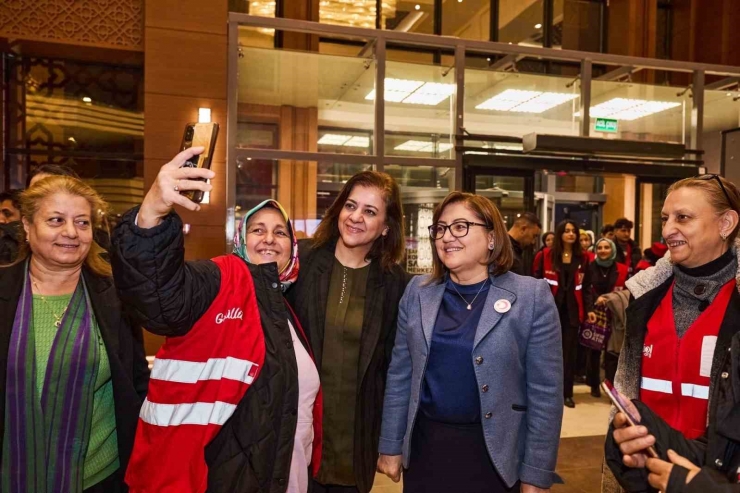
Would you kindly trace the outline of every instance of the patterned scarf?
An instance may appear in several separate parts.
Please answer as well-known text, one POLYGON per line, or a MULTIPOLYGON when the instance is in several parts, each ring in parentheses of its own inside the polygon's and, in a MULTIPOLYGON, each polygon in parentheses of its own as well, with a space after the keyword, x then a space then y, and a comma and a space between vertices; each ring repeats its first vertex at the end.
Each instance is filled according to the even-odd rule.
POLYGON ((291 255, 288 264, 278 271, 283 293, 287 290, 289 286, 297 280, 299 271, 298 243, 290 220, 288 215, 280 203, 272 199, 268 199, 259 204, 245 214, 241 220, 234 236, 234 247, 232 252, 251 264, 246 246, 247 230, 247 225, 249 218, 259 211, 266 207, 271 207, 278 210, 282 215, 286 222, 292 245, 291 255))
POLYGON ((84 462, 90 436, 93 406, 94 383, 100 360, 99 339, 97 326, 84 281, 81 277, 56 334, 48 361, 37 361, 32 318, 33 297, 27 262, 22 295, 18 303, 10 341, 6 382, 6 406, 0 488, 3 493, 44 493, 61 492, 79 493, 83 491, 84 462), (41 396, 37 394, 36 367, 39 363, 47 366, 41 396))
POLYGON ((598 245, 602 242, 606 242, 610 245, 612 254, 608 259, 604 260, 600 259, 597 254, 595 260, 597 264, 601 267, 610 268, 613 264, 616 258, 617 252, 615 243, 607 238, 602 238, 598 240, 594 246, 594 253, 596 253, 598 245))

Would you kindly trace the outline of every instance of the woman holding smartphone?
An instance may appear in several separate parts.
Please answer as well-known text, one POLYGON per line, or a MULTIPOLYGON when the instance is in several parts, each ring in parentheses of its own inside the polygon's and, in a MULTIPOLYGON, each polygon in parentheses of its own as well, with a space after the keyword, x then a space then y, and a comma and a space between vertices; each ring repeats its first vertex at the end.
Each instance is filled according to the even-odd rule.
POLYGON ((367 493, 371 490, 375 475, 385 381, 395 332, 399 301, 406 284, 406 274, 398 263, 404 255, 403 215, 398 185, 388 174, 365 170, 350 178, 326 213, 313 239, 300 241, 301 278, 287 294, 309 336, 321 375, 325 402, 323 419, 324 445, 320 468, 312 486, 312 493, 367 493))

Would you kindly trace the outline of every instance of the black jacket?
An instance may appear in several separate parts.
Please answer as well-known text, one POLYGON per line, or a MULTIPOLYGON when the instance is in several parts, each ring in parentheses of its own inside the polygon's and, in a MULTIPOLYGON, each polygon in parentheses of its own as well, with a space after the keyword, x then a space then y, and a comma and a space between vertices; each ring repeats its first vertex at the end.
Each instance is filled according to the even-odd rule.
MULTIPOLYGON (((121 471, 125 471, 132 450, 140 407, 146 395, 149 379, 149 371, 144 352, 142 333, 140 327, 133 324, 124 313, 111 278, 97 276, 84 267, 83 274, 96 318, 105 346, 110 365, 118 440, 119 457, 121 471)), ((0 351, 0 418, 5 416, 5 387, 10 339, 18 301, 22 293, 25 261, 0 269, 0 351)), ((0 419, 0 444, 3 437, 5 419, 0 419)))
MULTIPOLYGON (((353 462, 357 487, 361 493, 368 493, 372 487, 376 469, 386 375, 395 339, 398 306, 408 280, 405 271, 397 264, 388 270, 383 270, 379 262, 373 262, 370 268, 360 344, 359 383, 356 404, 354 450, 353 462)), ((312 248, 310 240, 302 240, 299 244, 301 272, 297 283, 288 291, 288 297, 312 345, 317 367, 321 367, 327 298, 334 259, 335 241, 319 249, 312 248)))
MULTIPOLYGON (((248 264, 253 280, 265 341, 265 360, 259 376, 249 388, 231 417, 205 449, 205 458, 208 468, 208 492, 253 493, 261 492, 282 493, 287 489, 297 420, 298 390, 298 372, 291 334, 288 325, 289 313, 279 285, 276 263, 258 265, 248 264)), ((220 269, 210 260, 185 262, 181 219, 172 213, 159 225, 150 229, 139 229, 134 223, 138 207, 125 214, 113 235, 113 245, 110 251, 116 284, 122 299, 133 316, 149 331, 162 336, 180 336, 186 334, 208 309, 220 290, 220 269)))
POLYGON ((19 236, 22 225, 20 221, 13 222, 4 224, 0 224, 0 265, 5 265, 13 263, 18 255, 19 245, 19 236))
POLYGON ((627 264, 626 252, 615 238, 615 244, 617 247, 617 252, 616 261, 624 264, 629 266, 629 275, 631 276, 634 272, 635 268, 642 258, 642 253, 640 248, 634 240, 630 239, 628 242, 631 247, 631 255, 630 259, 631 263, 627 264))
MULTIPOLYGON (((734 290, 719 332, 714 354, 710 389, 709 426, 704 436, 697 440, 686 440, 681 433, 671 428, 643 404, 636 401, 644 425, 656 436, 658 452, 665 461, 668 449, 672 449, 702 467, 702 471, 686 486, 685 481, 685 468, 674 467, 667 493, 699 493, 740 492, 740 487, 737 483, 740 464, 740 294, 734 290)), ((672 277, 660 286, 631 302, 627 310, 627 326, 634 329, 628 332, 622 351, 641 355, 647 323, 674 281, 672 277)), ((622 456, 613 438, 613 427, 610 427, 605 446, 606 462, 619 483, 627 492, 654 492, 647 482, 647 475, 644 469, 630 469, 622 464, 622 456)), ((630 368, 635 365, 629 362, 629 374, 639 372, 639 368, 630 368)), ((632 387, 634 378, 626 375, 625 380, 632 387)), ((620 365, 628 363, 620 359, 620 365)))
POLYGON ((529 275, 530 273, 526 271, 523 261, 523 248, 519 242, 509 235, 510 240, 513 252, 513 263, 510 271, 520 275, 529 275))

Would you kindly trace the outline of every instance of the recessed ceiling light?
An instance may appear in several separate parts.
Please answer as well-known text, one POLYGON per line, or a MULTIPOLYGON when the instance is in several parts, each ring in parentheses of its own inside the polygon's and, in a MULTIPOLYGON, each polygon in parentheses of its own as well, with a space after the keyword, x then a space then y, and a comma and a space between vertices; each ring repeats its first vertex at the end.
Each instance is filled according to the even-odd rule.
MULTIPOLYGON (((677 102, 655 101, 636 99, 616 98, 591 107, 589 113, 591 117, 602 118, 611 118, 619 120, 630 121, 654 114, 679 106, 681 103, 677 102)), ((575 116, 581 116, 577 112, 575 116)))
MULTIPOLYGON (((434 106, 440 103, 449 97, 455 90, 455 84, 436 83, 410 80, 387 78, 385 81, 385 93, 384 97, 385 101, 409 104, 417 104, 434 106)), ((374 89, 364 98, 367 100, 375 100, 375 91, 374 89)))
POLYGON ((89 97, 86 96, 82 98, 82 101, 86 103, 91 103, 92 101, 93 100, 89 97))
POLYGON ((490 110, 539 114, 566 102, 577 98, 578 94, 534 91, 509 89, 477 105, 476 109, 490 110))
POLYGON ((542 24, 541 23, 537 23, 535 26, 535 29, 540 29, 542 28, 542 24))
POLYGON ((418 4, 415 5, 415 10, 417 10, 417 11, 421 9, 421 6, 418 4))
MULTIPOLYGON (((393 148, 397 150, 415 152, 427 152, 429 153, 434 152, 434 148, 435 144, 433 142, 413 140, 409 140, 393 148)), ((449 143, 438 143, 437 148, 439 152, 445 152, 452 149, 453 145, 449 143)))

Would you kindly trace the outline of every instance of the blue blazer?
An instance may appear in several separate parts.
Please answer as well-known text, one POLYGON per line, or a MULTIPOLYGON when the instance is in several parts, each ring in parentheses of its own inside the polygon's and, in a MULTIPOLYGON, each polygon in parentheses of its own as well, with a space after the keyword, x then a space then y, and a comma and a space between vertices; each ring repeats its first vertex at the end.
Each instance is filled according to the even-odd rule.
MULTIPOLYGON (((555 471, 563 411, 563 367, 560 323, 554 300, 546 281, 509 273, 491 277, 491 284, 477 329, 470 361, 474 369, 479 390, 486 386, 488 391, 480 390, 480 412, 485 440, 490 457, 502 479, 511 488, 518 480, 543 488, 562 482, 555 471), (508 300, 511 306, 508 312, 500 313, 493 306, 500 300, 508 300)), ((421 398, 422 385, 434 327, 445 289, 445 283, 427 284, 429 276, 417 276, 410 282, 400 303, 396 338, 387 378, 379 451, 386 455, 403 455, 404 467, 408 467, 411 437, 421 398)))

